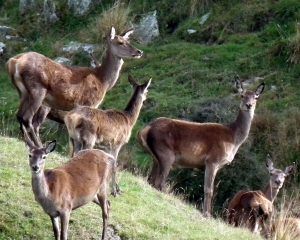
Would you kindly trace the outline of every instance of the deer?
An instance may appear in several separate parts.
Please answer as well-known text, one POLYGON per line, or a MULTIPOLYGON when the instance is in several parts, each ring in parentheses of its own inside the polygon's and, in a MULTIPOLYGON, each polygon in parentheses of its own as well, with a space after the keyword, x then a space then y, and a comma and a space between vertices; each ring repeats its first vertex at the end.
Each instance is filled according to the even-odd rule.
POLYGON ((67 66, 57 63, 43 55, 36 52, 28 52, 17 55, 9 59, 6 64, 8 73, 20 96, 20 104, 17 114, 17 118, 22 132, 21 124, 25 126, 32 139, 37 145, 42 146, 39 134, 40 127, 48 115, 55 121, 62 122, 66 111, 72 110, 76 104, 97 108, 103 100, 106 93, 116 84, 125 58, 141 58, 143 54, 142 51, 132 46, 129 41, 129 37, 133 32, 133 28, 118 36, 113 26, 110 33, 106 38, 107 51, 102 60, 102 64, 98 64, 94 67, 73 67, 67 66), (52 114, 51 108, 54 113, 52 114))
POLYGON ((141 145, 153 158, 153 166, 148 181, 153 186, 159 190, 163 190, 168 175, 172 167, 199 168, 205 167, 204 192, 204 204, 203 208, 204 216, 211 217, 211 204, 214 186, 214 180, 218 171, 225 165, 232 162, 236 153, 243 142, 247 139, 250 129, 257 101, 264 88, 265 84, 261 83, 255 91, 244 90, 243 85, 237 76, 235 79, 235 85, 242 98, 238 115, 235 121, 227 125, 216 123, 199 123, 183 120, 161 117, 156 119, 138 133, 138 138, 141 145))
POLYGON ((45 161, 48 154, 54 151, 56 144, 55 140, 49 142, 42 147, 34 143, 30 138, 25 127, 26 126, 22 126, 24 135, 24 139, 29 151, 29 165, 31 170, 32 180, 32 188, 35 199, 41 206, 45 212, 49 215, 51 220, 54 234, 56 240, 67 240, 68 232, 68 227, 71 211, 91 202, 93 202, 101 207, 102 211, 103 226, 102 235, 102 240, 105 239, 108 221, 110 205, 107 194, 112 171, 115 161, 114 157, 109 154, 97 149, 80 151, 79 153, 64 165, 53 169, 45 169, 45 161))
MULTIPOLYGON (((115 159, 118 159, 119 152, 123 145, 129 141, 132 130, 137 120, 146 97, 151 82, 151 78, 143 84, 138 84, 133 77, 129 74, 128 79, 134 90, 132 95, 127 105, 123 111, 111 109, 106 110, 96 109, 85 106, 78 106, 66 114, 65 121, 69 135, 71 149, 71 155, 73 156, 83 149, 92 149, 95 145, 95 144, 101 147, 106 151, 113 155, 115 159)), ((116 171, 113 174, 113 196, 121 192, 115 180, 116 171)))
POLYGON ((262 230, 264 234, 269 234, 269 230, 267 226, 267 220, 271 217, 273 210, 273 204, 276 198, 278 193, 282 187, 284 183, 287 176, 294 172, 294 165, 287 166, 284 171, 281 170, 274 167, 274 165, 269 155, 268 155, 267 159, 266 166, 270 175, 269 183, 263 191, 239 191, 232 199, 229 203, 228 208, 228 222, 235 226, 245 226, 255 233, 258 233, 262 230))

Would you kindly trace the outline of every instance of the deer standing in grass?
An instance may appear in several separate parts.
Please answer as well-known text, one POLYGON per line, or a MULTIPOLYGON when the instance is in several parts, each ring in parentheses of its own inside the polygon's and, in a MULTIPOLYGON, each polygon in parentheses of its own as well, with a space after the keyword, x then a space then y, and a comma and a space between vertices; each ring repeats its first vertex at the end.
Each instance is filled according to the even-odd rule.
MULTIPOLYGON (((120 111, 112 109, 106 110, 95 109, 84 106, 78 106, 65 115, 65 121, 68 131, 73 155, 83 149, 92 149, 95 144, 103 148, 117 159, 118 158, 118 154, 123 145, 129 141, 132 130, 137 120, 144 101, 146 98, 151 79, 145 83, 140 85, 129 75, 128 79, 134 90, 132 97, 124 110, 120 111)), ((119 187, 116 183, 115 176, 115 171, 113 177, 113 192, 114 196, 119 191, 119 187)))
MULTIPOLYGON (((9 59, 7 63, 7 69, 13 83, 17 89, 20 96, 20 104, 17 116, 20 126, 24 124, 32 139, 36 145, 42 146, 39 134, 39 129, 51 109, 56 110, 68 111, 74 108, 76 104, 89 106, 95 108, 99 106, 108 90, 114 86, 119 76, 123 63, 123 58, 140 58, 142 55, 142 51, 135 48, 129 43, 129 37, 133 30, 130 30, 121 35, 116 35, 114 27, 106 40, 107 46, 106 54, 103 59, 101 65, 97 65, 95 68, 89 67, 70 67, 57 63, 46 57, 36 52, 29 52, 17 55, 9 59)), ((63 121, 64 112, 60 112, 54 119, 58 121, 63 121)))
POLYGON ((260 232, 261 229, 265 234, 269 232, 269 230, 266 225, 267 219, 271 216, 273 209, 273 203, 279 191, 282 187, 286 177, 294 171, 294 165, 289 166, 283 171, 279 169, 274 168, 273 163, 269 157, 268 158, 266 165, 270 175, 269 183, 264 191, 241 191, 236 194, 230 202, 228 208, 228 222, 236 226, 246 226, 252 231, 256 233, 260 232))
POLYGON ((211 204, 214 186, 214 180, 217 173, 224 165, 230 164, 241 144, 247 139, 253 118, 257 100, 264 89, 264 83, 260 84, 254 92, 244 90, 240 81, 236 78, 236 86, 242 98, 237 119, 232 123, 228 125, 224 125, 216 123, 198 123, 181 120, 165 118, 158 118, 140 131, 139 138, 141 145, 153 156, 153 165, 151 173, 148 180, 157 189, 162 190, 164 186, 171 167, 177 166, 191 168, 201 168, 205 166, 204 193, 205 193, 204 202, 204 216, 211 216, 211 204))
POLYGON ((66 240, 67 236, 69 220, 71 211, 84 205, 92 201, 102 208, 103 229, 102 234, 102 240, 105 239, 110 207, 108 196, 109 183, 115 160, 112 156, 100 150, 85 150, 80 152, 67 163, 57 168, 44 170, 45 164, 45 160, 48 154, 54 150, 56 145, 56 141, 49 142, 45 147, 37 146, 30 138, 24 126, 22 126, 24 134, 24 138, 26 143, 29 148, 29 163, 32 175, 32 189, 36 200, 42 207, 46 213, 50 216, 53 228, 54 234, 56 240, 66 240))

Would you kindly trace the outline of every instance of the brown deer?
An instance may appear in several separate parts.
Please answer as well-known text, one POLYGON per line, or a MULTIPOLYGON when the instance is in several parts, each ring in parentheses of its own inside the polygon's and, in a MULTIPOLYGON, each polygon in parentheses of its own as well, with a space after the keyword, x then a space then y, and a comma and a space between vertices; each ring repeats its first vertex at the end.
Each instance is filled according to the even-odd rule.
MULTIPOLYGON (((118 154, 123 145, 129 141, 132 130, 137 120, 148 90, 148 88, 151 82, 151 79, 145 83, 140 85, 129 75, 128 79, 134 90, 133 94, 124 111, 120 111, 112 109, 104 110, 96 109, 84 106, 78 106, 67 114, 65 117, 65 121, 68 131, 73 155, 83 149, 92 149, 96 144, 103 148, 114 156, 115 160, 118 158, 118 154)), ((115 176, 115 171, 113 177, 113 185, 114 187, 113 192, 114 196, 119 191, 119 187, 116 185, 115 176)))
MULTIPOLYGON (((142 55, 142 51, 135 48, 129 43, 129 37, 133 30, 130 30, 121 35, 116 35, 114 27, 106 40, 107 46, 106 54, 102 60, 102 64, 95 67, 71 67, 62 65, 36 52, 29 52, 20 54, 9 59, 7 63, 7 69, 13 83, 17 89, 20 96, 20 105, 17 114, 17 118, 20 124, 25 126, 35 144, 42 146, 39 134, 39 129, 51 109, 67 111, 71 110, 76 104, 89 106, 95 108, 99 106, 108 90, 114 86, 119 76, 123 63, 123 58, 140 58, 142 55)), ((63 120, 64 112, 61 115, 57 114, 52 118, 58 121, 63 120)))
POLYGON ((114 157, 100 150, 84 150, 79 153, 63 166, 53 169, 44 170, 46 156, 55 149, 56 144, 55 140, 42 147, 35 145, 28 135, 27 131, 23 125, 24 138, 26 143, 29 148, 29 163, 32 175, 32 189, 36 200, 42 207, 45 212, 50 216, 52 223, 54 235, 56 240, 67 240, 68 225, 71 211, 84 205, 92 201, 102 208, 103 229, 102 234, 102 240, 105 239, 110 206, 107 193, 109 186, 109 182, 114 164, 114 157))
POLYGON ((198 123, 181 120, 165 118, 158 118, 139 132, 139 139, 141 144, 153 157, 153 167, 148 181, 157 189, 162 190, 165 184, 165 182, 171 168, 177 166, 191 168, 201 168, 205 166, 204 193, 205 193, 204 202, 204 216, 211 216, 211 202, 213 194, 214 180, 217 173, 224 165, 230 164, 241 144, 247 139, 254 114, 257 100, 264 89, 264 83, 260 84, 254 92, 244 90, 240 81, 236 78, 236 86, 242 98, 237 119, 232 123, 228 125, 224 125, 216 123, 198 123))
POLYGON ((260 232, 261 229, 265 234, 269 232, 269 230, 266 225, 266 221, 271 216, 273 209, 273 203, 279 191, 282 187, 286 177, 294 171, 294 165, 289 166, 283 171, 279 169, 274 168, 272 160, 268 157, 266 165, 270 175, 269 183, 264 191, 241 191, 236 194, 230 202, 228 208, 228 222, 236 226, 246 226, 252 231, 256 233, 260 232))

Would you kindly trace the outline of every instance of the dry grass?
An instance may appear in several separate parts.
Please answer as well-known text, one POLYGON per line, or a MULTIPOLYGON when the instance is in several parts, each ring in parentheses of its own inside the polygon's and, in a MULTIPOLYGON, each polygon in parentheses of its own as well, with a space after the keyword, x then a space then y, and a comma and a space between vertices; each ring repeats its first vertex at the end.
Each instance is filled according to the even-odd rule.
POLYGON ((284 199, 282 203, 279 211, 274 217, 272 220, 272 240, 291 240, 300 239, 300 218, 295 218, 295 215, 294 210, 298 208, 299 208, 299 195, 298 193, 298 197, 296 197, 290 200, 284 199))
POLYGON ((88 29, 91 29, 92 34, 96 41, 98 42, 102 42, 102 40, 110 31, 112 26, 115 27, 117 34, 119 34, 123 32, 128 29, 131 25, 130 16, 129 16, 131 11, 130 7, 124 3, 123 3, 119 0, 118 0, 108 9, 102 12, 102 13, 91 25, 88 29))
POLYGON ((300 62, 300 24, 299 21, 296 25, 296 33, 292 38, 290 41, 289 47, 291 52, 289 59, 290 62, 294 64, 299 64, 300 62))

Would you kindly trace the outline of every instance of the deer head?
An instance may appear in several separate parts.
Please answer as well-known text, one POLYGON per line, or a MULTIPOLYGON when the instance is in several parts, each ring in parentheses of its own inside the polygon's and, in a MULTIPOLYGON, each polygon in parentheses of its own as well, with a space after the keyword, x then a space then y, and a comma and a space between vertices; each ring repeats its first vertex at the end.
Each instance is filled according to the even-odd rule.
POLYGON ((131 29, 129 30, 120 35, 116 35, 115 29, 113 26, 109 35, 107 38, 108 46, 110 49, 113 55, 118 57, 121 58, 139 58, 143 55, 142 51, 132 46, 129 41, 129 37, 133 32, 135 30, 131 29))
POLYGON ((262 94, 264 90, 265 85, 266 84, 262 83, 257 87, 255 91, 251 91, 247 90, 244 89, 242 83, 237 75, 235 78, 235 84, 236 88, 242 99, 240 106, 240 109, 244 111, 254 111, 256 106, 257 99, 259 98, 260 94, 262 94))
POLYGON ((143 84, 141 84, 141 85, 137 83, 133 77, 129 74, 128 76, 128 80, 129 82, 133 87, 135 91, 138 95, 142 96, 143 101, 145 100, 147 96, 148 88, 150 86, 152 79, 153 78, 151 78, 143 84))
POLYGON ((293 165, 291 165, 285 168, 285 170, 283 171, 279 169, 274 168, 274 165, 272 161, 270 156, 268 154, 267 159, 266 166, 269 172, 270 176, 270 184, 272 189, 279 189, 282 187, 286 177, 294 172, 295 168, 295 166, 293 165))
POLYGON ((22 127, 24 135, 24 140, 29 150, 29 165, 33 174, 39 174, 44 168, 45 164, 45 160, 48 154, 54 150, 56 146, 56 140, 49 142, 43 147, 36 146, 30 138, 23 124, 22 127))

